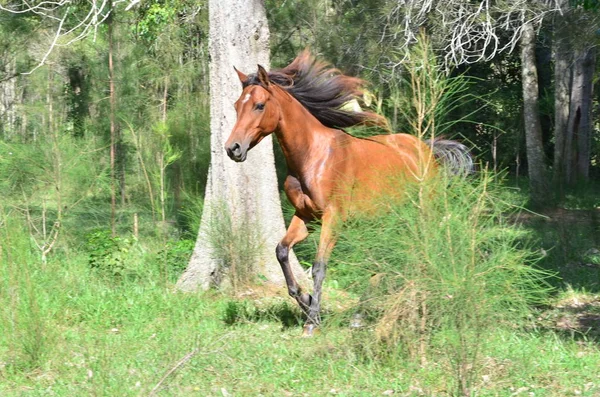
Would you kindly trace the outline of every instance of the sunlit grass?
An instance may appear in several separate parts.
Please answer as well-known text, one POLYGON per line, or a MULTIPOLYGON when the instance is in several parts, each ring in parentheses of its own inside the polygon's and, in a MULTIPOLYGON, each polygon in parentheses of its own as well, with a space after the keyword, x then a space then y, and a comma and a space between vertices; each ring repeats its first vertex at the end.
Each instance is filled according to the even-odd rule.
MULTIPOLYGON (((47 395, 69 396, 96 395, 127 396, 148 395, 180 360, 192 352, 191 358, 166 377, 158 389, 158 395, 247 396, 319 396, 336 395, 349 396, 400 395, 450 396, 451 365, 441 352, 442 346, 434 347, 431 356, 437 358, 421 366, 395 359, 375 360, 348 348, 348 344, 370 335, 341 326, 326 327, 321 335, 312 339, 300 339, 300 327, 285 326, 276 311, 286 306, 293 312, 293 302, 286 297, 241 303, 216 293, 201 295, 175 293, 149 272, 146 278, 113 284, 91 272, 83 255, 64 260, 52 260, 44 272, 35 269, 35 262, 20 262, 21 273, 30 271, 30 282, 12 284, 12 289, 5 288, 13 278, 4 261, 0 273, 1 289, 0 380, 0 396, 47 395), (33 363, 26 353, 24 335, 35 332, 33 326, 38 321, 43 324, 44 334, 40 358, 33 363), (243 305, 265 314, 228 325, 224 320, 228 306, 243 305), (37 317, 27 317, 28 306, 15 303, 27 298, 28 288, 33 288, 38 305, 37 317), (29 318, 24 325, 20 319, 29 318)), ((526 331, 518 327, 511 331, 499 329, 491 333, 481 353, 479 377, 474 383, 474 394, 481 396, 508 396, 516 392, 538 396, 598 395, 600 352, 596 343, 583 341, 546 330, 526 331)), ((328 309, 333 312, 346 295, 330 292, 328 309)))

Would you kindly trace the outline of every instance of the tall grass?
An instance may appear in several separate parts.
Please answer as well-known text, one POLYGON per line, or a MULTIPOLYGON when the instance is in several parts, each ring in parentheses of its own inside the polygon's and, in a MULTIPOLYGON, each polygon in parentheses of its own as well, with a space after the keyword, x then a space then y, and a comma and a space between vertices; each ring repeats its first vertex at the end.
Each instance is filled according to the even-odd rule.
POLYGON ((371 322, 367 332, 380 347, 372 347, 376 353, 391 352, 423 364, 432 358, 430 350, 444 351, 455 372, 455 394, 468 395, 476 372, 480 349, 486 342, 486 335, 495 328, 520 323, 530 312, 530 305, 544 301, 548 288, 544 280, 548 275, 534 266, 537 257, 527 246, 525 232, 508 223, 506 215, 512 209, 497 199, 492 182, 492 176, 484 172, 473 180, 441 178, 427 182, 426 188, 420 185, 405 186, 404 199, 380 204, 381 213, 354 217, 340 233, 340 240, 332 260, 338 263, 338 277, 346 282, 349 290, 362 298, 355 309, 371 322), (427 190, 426 200, 421 199, 423 189, 427 190))
POLYGON ((12 211, 8 211, 0 205, 0 326, 2 333, 0 345, 7 349, 0 354, 6 360, 5 364, 16 370, 31 370, 40 367, 43 363, 51 341, 55 335, 51 322, 51 317, 46 309, 47 303, 45 292, 38 289, 40 267, 41 263, 33 248, 28 230, 24 225, 23 219, 12 211))
POLYGON ((208 228, 208 237, 214 259, 217 264, 215 284, 224 287, 230 286, 234 291, 238 291, 252 282, 257 275, 254 265, 258 258, 261 247, 260 229, 255 226, 251 219, 250 214, 246 214, 238 219, 234 219, 227 206, 223 203, 215 203, 211 208, 210 224, 208 228))
MULTIPOLYGON (((467 179, 447 176, 443 170, 434 178, 407 184, 405 180, 389 180, 389 186, 395 186, 384 199, 372 207, 381 209, 377 213, 359 214, 353 217, 340 232, 340 239, 332 260, 337 263, 337 275, 361 299, 355 310, 371 322, 365 331, 358 331, 358 346, 377 356, 408 359, 423 365, 433 358, 431 351, 443 352, 453 371, 453 395, 469 396, 476 376, 481 350, 487 342, 486 337, 494 328, 516 324, 527 317, 532 303, 544 301, 548 287, 544 280, 548 275, 534 266, 536 257, 528 246, 524 232, 507 222, 507 214, 516 209, 502 201, 493 175, 485 170, 467 179), (364 341, 375 341, 371 346, 364 341)), ((402 104, 400 114, 407 129, 423 140, 448 132, 455 121, 448 121, 448 116, 459 102, 473 100, 464 97, 466 82, 459 78, 449 78, 436 64, 436 58, 424 36, 408 59, 400 97, 395 100, 402 104)))

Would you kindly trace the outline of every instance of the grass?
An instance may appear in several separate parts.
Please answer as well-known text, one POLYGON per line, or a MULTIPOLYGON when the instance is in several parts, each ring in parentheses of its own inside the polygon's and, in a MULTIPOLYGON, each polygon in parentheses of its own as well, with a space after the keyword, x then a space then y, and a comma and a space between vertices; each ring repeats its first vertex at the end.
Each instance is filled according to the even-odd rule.
MULTIPOLYGON (((302 340, 297 309, 281 285, 281 297, 239 300, 214 292, 203 295, 174 293, 175 275, 165 279, 155 255, 166 247, 150 238, 135 244, 120 257, 132 277, 124 277, 90 268, 89 253, 82 245, 73 250, 60 248, 43 267, 23 225, 0 216, 0 396, 129 396, 150 395, 160 383, 154 395, 165 396, 427 396, 454 396, 453 366, 442 340, 432 340, 426 363, 416 363, 397 351, 383 356, 370 350, 375 339, 370 329, 351 330, 346 322, 329 321, 319 337, 302 340)), ((478 370, 471 387, 472 396, 600 396, 600 301, 597 283, 594 225, 562 219, 566 238, 561 240, 555 221, 536 220, 523 223, 548 255, 539 262, 544 268, 559 270, 561 278, 554 279, 558 291, 545 306, 535 308, 533 317, 521 322, 501 324, 489 330, 474 363, 478 370)), ((332 318, 353 298, 344 287, 343 269, 332 263, 331 277, 326 280, 325 312, 332 318)), ((170 262, 186 261, 183 255, 174 257, 170 262)), ((307 242, 309 252, 315 243, 307 242)))
MULTIPOLYGON (((287 297, 241 302, 215 293, 202 295, 173 293, 172 289, 149 276, 130 282, 112 283, 90 272, 85 257, 77 256, 67 261, 50 261, 45 271, 27 269, 38 306, 35 318, 30 318, 25 330, 18 325, 27 308, 10 303, 25 296, 27 284, 23 283, 9 294, 5 286, 9 276, 5 266, 0 272, 2 283, 2 333, 0 337, 0 396, 148 395, 168 371, 190 352, 196 353, 164 381, 157 395, 248 396, 327 396, 373 396, 394 391, 394 395, 449 396, 450 364, 444 358, 419 366, 400 360, 375 360, 370 356, 348 348, 348 344, 369 336, 367 331, 353 331, 344 325, 325 328, 321 336, 311 339, 300 339, 300 327, 284 325, 282 313, 296 310, 287 297), (33 362, 26 348, 26 335, 35 334, 34 323, 41 324, 44 334, 39 347, 39 357, 33 362), (244 306, 262 314, 226 322, 228 307, 244 306)), ((511 330, 499 329, 491 335, 481 354, 481 377, 474 383, 474 395, 485 396, 536 395, 534 396, 600 395, 600 352, 597 343, 547 330, 525 330, 518 327, 511 330)), ((334 310, 343 295, 333 293, 328 297, 330 310, 334 310)))

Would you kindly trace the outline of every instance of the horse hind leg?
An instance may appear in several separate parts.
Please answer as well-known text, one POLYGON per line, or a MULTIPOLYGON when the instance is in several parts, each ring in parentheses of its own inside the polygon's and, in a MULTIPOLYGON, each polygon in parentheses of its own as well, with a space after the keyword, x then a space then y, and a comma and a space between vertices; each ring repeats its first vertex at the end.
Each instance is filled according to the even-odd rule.
POLYGON ((331 210, 324 214, 317 256, 313 265, 312 270, 314 288, 309 308, 307 321, 304 326, 303 335, 309 337, 313 335, 320 324, 321 320, 320 313, 321 305, 322 285, 325 278, 328 259, 335 244, 334 229, 334 214, 331 210))
POLYGON ((323 260, 316 260, 312 267, 312 272, 314 287, 312 295, 309 295, 310 299, 310 304, 307 313, 307 320, 304 326, 303 332, 303 336, 308 337, 313 336, 316 332, 321 322, 320 309, 322 290, 322 284, 325 277, 327 263, 323 260))
POLYGON ((308 236, 308 232, 305 221, 301 217, 294 215, 285 235, 276 248, 276 255, 282 269, 286 282, 289 295, 295 299, 304 313, 308 316, 312 298, 308 293, 304 293, 294 277, 289 261, 289 250, 297 243, 302 241, 308 236))

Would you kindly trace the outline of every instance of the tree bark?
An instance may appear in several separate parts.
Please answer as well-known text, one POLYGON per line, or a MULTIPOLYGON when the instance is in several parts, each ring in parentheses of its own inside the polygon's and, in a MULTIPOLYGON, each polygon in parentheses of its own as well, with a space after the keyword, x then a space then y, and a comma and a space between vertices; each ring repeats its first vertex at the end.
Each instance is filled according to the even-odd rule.
POLYGON ((110 169, 111 191, 111 228, 112 236, 116 237, 116 186, 117 182, 116 169, 116 146, 117 144, 115 120, 116 104, 114 82, 114 76, 113 53, 114 49, 113 40, 113 16, 114 8, 113 8, 112 0, 110 2, 110 14, 107 20, 108 28, 108 57, 109 79, 109 96, 110 108, 109 112, 110 128, 110 169))
POLYGON ((564 160, 565 164, 565 182, 571 185, 576 181, 576 167, 578 155, 578 134, 580 127, 582 115, 582 105, 584 85, 584 81, 583 62, 584 54, 582 50, 576 50, 572 66, 572 78, 570 94, 570 102, 569 117, 567 125, 567 134, 565 140, 564 160))
POLYGON ((570 95, 572 54, 567 36, 565 16, 556 16, 561 19, 556 24, 553 43, 555 62, 554 68, 555 86, 555 112, 554 129, 555 141, 553 167, 553 183, 560 197, 564 197, 565 167, 565 146, 569 113, 570 95))
POLYGON ((591 140, 593 128, 592 117, 592 108, 593 80, 596 63, 596 50, 594 46, 585 51, 583 55, 582 64, 581 116, 578 133, 577 146, 577 152, 578 154, 576 166, 576 174, 578 179, 585 181, 589 180, 589 172, 591 153, 591 140))
MULTIPOLYGON (((17 89, 16 78, 10 78, 0 82, 0 134, 2 134, 6 140, 10 140, 15 134, 15 128, 16 114, 15 105, 17 101, 17 89)), ((16 60, 10 53, 0 57, 0 59, 6 63, 0 67, 0 77, 16 75, 16 60)))
POLYGON ((529 22, 524 25, 521 40, 522 77, 524 109, 524 123, 526 143, 526 149, 530 190, 530 198, 535 205, 543 205, 547 200, 547 187, 545 158, 543 147, 541 125, 539 114, 539 105, 538 78, 535 54, 536 36, 533 25, 529 22))
MULTIPOLYGON (((220 283, 219 270, 223 260, 217 256, 218 249, 211 244, 211 226, 219 215, 218 210, 226 210, 232 225, 251 224, 261 237, 257 245, 260 249, 254 271, 264 276, 271 282, 284 286, 284 278, 275 255, 275 247, 285 232, 274 164, 271 136, 266 138, 250 152, 246 161, 242 163, 235 163, 225 156, 224 144, 237 118, 233 105, 243 90, 233 67, 248 72, 256 71, 257 64, 269 67, 269 34, 263 0, 209 0, 210 103, 211 119, 211 162, 206 189, 202 220, 195 248, 187 268, 177 283, 178 289, 186 291, 205 290, 220 283)), ((294 257, 296 277, 307 279, 294 257)))

